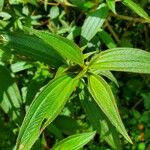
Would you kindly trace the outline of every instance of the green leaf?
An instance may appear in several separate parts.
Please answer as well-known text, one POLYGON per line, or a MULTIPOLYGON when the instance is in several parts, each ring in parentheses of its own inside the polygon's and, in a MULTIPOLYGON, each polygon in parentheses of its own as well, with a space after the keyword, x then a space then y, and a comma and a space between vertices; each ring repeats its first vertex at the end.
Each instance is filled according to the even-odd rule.
POLYGON ((117 79, 115 77, 110 71, 106 70, 94 70, 92 71, 93 73, 98 75, 99 73, 99 75, 104 76, 111 80, 112 81, 119 87, 119 85, 117 79))
POLYGON ((20 131, 17 140, 17 147, 21 150, 21 149, 26 150, 30 149, 37 139, 42 131, 44 130, 46 126, 52 122, 62 110, 65 104, 69 98, 75 87, 76 85, 77 87, 78 80, 71 77, 72 76, 65 75, 51 81, 32 103, 27 113, 20 129, 20 131))
POLYGON ((12 120, 14 120, 21 116, 20 115, 21 107, 20 109, 21 103, 21 97, 17 86, 10 74, 10 73, 5 67, 0 65, 0 105, 4 112, 9 115, 12 120))
POLYGON ((91 65, 90 67, 94 69, 105 70, 118 71, 122 71, 140 73, 150 73, 150 53, 139 49, 133 48, 113 48, 115 49, 110 49, 102 52, 96 56, 96 58, 92 60, 91 65))
POLYGON ((62 58, 55 50, 40 39, 35 36, 30 35, 22 33, 2 33, 0 34, 1 38, 1 42, 0 44, 1 48, 8 51, 9 50, 15 53, 25 56, 29 59, 37 60, 48 64, 51 66, 56 67, 64 63, 64 60, 62 58))
POLYGON ((13 73, 15 73, 26 70, 27 69, 34 67, 29 63, 22 61, 15 63, 11 65, 11 69, 13 73))
POLYGON ((95 134, 95 132, 88 132, 90 133, 85 133, 77 134, 70 136, 63 140, 57 143, 52 149, 53 150, 78 150, 88 143, 90 140, 94 138, 95 134))
POLYGON ((99 4, 101 5, 97 8, 98 9, 89 14, 85 20, 81 30, 81 34, 82 38, 81 41, 81 45, 83 42, 83 44, 87 41, 89 41, 95 36, 98 31, 100 27, 102 27, 103 24, 105 20, 108 15, 108 9, 106 5, 104 4, 99 4))
POLYGON ((66 135, 75 134, 76 132, 77 131, 78 131, 80 127, 77 121, 74 119, 70 117, 63 115, 59 115, 55 120, 53 123, 54 123, 54 126, 55 124, 57 128, 61 129, 62 132, 66 135))
POLYGON ((113 149, 117 149, 120 150, 122 149, 119 137, 119 135, 116 129, 110 122, 105 115, 94 101, 90 95, 86 88, 85 88, 81 90, 83 91, 81 92, 80 92, 79 96, 83 107, 90 122, 93 128, 97 130, 99 132, 100 136, 100 138, 104 139, 113 149))
POLYGON ((51 19, 54 19, 58 17, 59 15, 59 8, 56 6, 52 6, 54 7, 51 7, 49 16, 50 16, 51 19))
POLYGON ((110 9, 111 9, 114 14, 116 14, 115 5, 115 0, 106 0, 107 5, 109 8, 110 9))
POLYGON ((122 3, 126 6, 128 7, 140 16, 142 17, 149 22, 150 22, 150 18, 146 12, 137 4, 131 0, 123 0, 122 3))
POLYGON ((131 143, 133 143, 132 142, 126 131, 126 130, 123 124, 119 114, 115 100, 115 99, 111 90, 111 89, 105 80, 99 76, 95 75, 90 75, 88 78, 88 85, 89 91, 94 99, 95 101, 107 117, 110 121, 116 128, 124 137, 125 139, 131 143))
POLYGON ((0 13, 2 11, 4 3, 4 0, 1 0, 0 3, 0 13))
POLYGON ((4 50, 0 49, 0 61, 5 62, 10 61, 12 58, 12 54, 9 50, 5 50, 4 52, 4 50))
POLYGON ((35 30, 29 30, 32 32, 38 37, 40 38, 46 43, 52 47, 60 54, 62 58, 67 59, 76 63, 80 65, 83 65, 84 63, 83 59, 83 55, 79 47, 73 42, 63 37, 47 32, 35 30))
POLYGON ((114 41, 110 35, 105 31, 101 29, 98 33, 98 34, 100 38, 108 48, 113 48, 117 47, 114 41))

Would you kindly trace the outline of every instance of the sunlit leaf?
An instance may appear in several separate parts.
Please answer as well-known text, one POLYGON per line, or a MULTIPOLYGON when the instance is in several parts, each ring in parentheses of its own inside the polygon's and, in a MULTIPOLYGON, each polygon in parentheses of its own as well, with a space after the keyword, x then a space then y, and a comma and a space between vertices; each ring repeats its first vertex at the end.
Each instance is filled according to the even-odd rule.
POLYGON ((116 14, 115 5, 115 0, 106 0, 107 5, 112 11, 112 12, 116 14))
POLYGON ((79 47, 73 42, 63 37, 47 32, 35 30, 29 30, 32 32, 38 37, 40 38, 46 43, 52 47, 60 54, 62 58, 70 60, 78 64, 83 65, 83 55, 79 47))
POLYGON ((144 9, 137 4, 131 0, 123 0, 122 2, 123 4, 131 9, 140 16, 142 17, 149 22, 150 22, 150 18, 145 10, 142 10, 144 9))
POLYGON ((89 41, 95 36, 99 29, 103 24, 108 14, 108 9, 106 5, 104 4, 100 4, 100 5, 96 10, 89 14, 85 20, 81 30, 81 35, 82 37, 81 42, 85 43, 83 42, 85 41, 89 41))
POLYGON ((4 0, 1 0, 0 3, 0 13, 2 11, 4 3, 4 0))
POLYGON ((52 149, 53 150, 78 150, 88 143, 90 140, 94 138, 95 132, 88 132, 90 133, 85 133, 77 134, 70 136, 63 140, 57 143, 52 149))
POLYGON ((4 67, 0 65, 0 105, 4 112, 8 114, 11 118, 13 120, 18 119, 16 118, 20 117, 21 107, 20 109, 21 105, 21 98, 18 87, 17 86, 10 74, 10 72, 4 67))
POLYGON ((94 101, 90 95, 87 89, 85 87, 79 95, 82 105, 86 113, 87 117, 89 120, 93 128, 97 130, 99 132, 100 136, 100 138, 104 139, 112 148, 120 150, 122 149, 121 147, 120 138, 119 140, 119 135, 116 129, 110 122, 102 111, 94 101))
POLYGON ((119 114, 115 100, 112 92, 111 89, 105 80, 99 76, 95 75, 90 75, 88 78, 88 87, 91 94, 95 101, 107 117, 110 121, 116 128, 124 137, 125 139, 131 143, 133 143, 132 142, 126 131, 126 130, 123 124, 119 114))
POLYGON ((26 150, 30 149, 39 136, 41 132, 45 129, 45 127, 53 121, 62 110, 65 104, 69 98, 74 89, 78 82, 78 80, 71 77, 67 75, 65 75, 51 81, 32 103, 27 113, 20 129, 19 135, 17 141, 17 147, 19 147, 19 150, 26 150))
POLYGON ((90 67, 94 69, 103 70, 120 71, 132 72, 139 73, 150 73, 150 53, 139 49, 133 48, 113 48, 115 49, 111 49, 101 52, 95 59, 94 58, 92 63, 91 61, 91 65, 90 67))

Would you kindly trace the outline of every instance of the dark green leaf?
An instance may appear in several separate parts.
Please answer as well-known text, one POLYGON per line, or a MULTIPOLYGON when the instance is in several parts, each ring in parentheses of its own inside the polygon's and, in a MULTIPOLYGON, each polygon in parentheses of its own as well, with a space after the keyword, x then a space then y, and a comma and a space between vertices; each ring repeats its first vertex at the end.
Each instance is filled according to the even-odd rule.
POLYGON ((1 47, 5 50, 5 49, 8 50, 8 49, 15 53, 25 56, 30 59, 31 58, 34 60, 38 60, 43 62, 46 63, 47 63, 51 66, 56 67, 64 63, 64 60, 62 58, 55 50, 40 39, 35 36, 29 35, 22 33, 1 33, 0 35, 2 39, 2 41, 0 44, 1 47))
POLYGON ((98 33, 98 34, 100 37, 100 38, 108 48, 113 48, 117 47, 114 41, 110 35, 105 31, 104 30, 100 30, 98 33))

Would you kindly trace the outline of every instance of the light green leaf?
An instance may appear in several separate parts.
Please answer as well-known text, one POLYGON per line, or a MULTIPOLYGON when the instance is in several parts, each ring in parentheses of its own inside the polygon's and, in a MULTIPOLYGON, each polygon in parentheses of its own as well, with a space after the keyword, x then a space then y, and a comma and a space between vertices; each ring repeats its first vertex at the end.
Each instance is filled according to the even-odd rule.
POLYGON ((104 4, 99 4, 101 5, 97 8, 98 9, 89 14, 84 22, 84 23, 81 30, 81 37, 82 35, 81 43, 85 44, 84 43, 84 42, 89 41, 95 36, 98 31, 100 27, 102 27, 103 24, 108 14, 108 9, 106 5, 104 4))
POLYGON ((17 86, 10 74, 10 73, 5 67, 0 65, 0 105, 4 112, 10 116, 13 120, 14 120, 21 116, 20 115, 21 107, 20 109, 21 103, 21 97, 17 86))
POLYGON ((104 139, 113 149, 122 150, 121 145, 119 137, 119 135, 116 129, 110 122, 105 115, 94 101, 91 97, 89 93, 85 87, 79 95, 81 102, 82 105, 91 124, 93 128, 97 130, 99 132, 100 136, 100 138, 104 139))
POLYGON ((56 6, 52 6, 54 7, 51 7, 49 16, 50 16, 51 19, 54 19, 58 17, 59 15, 59 8, 56 6))
POLYGON ((123 0, 122 3, 126 6, 128 7, 140 16, 142 17, 149 22, 150 22, 150 18, 146 12, 144 11, 146 10, 144 10, 137 4, 131 0, 123 0))
POLYGON ((104 76, 111 80, 112 81, 119 87, 119 85, 117 79, 115 77, 110 71, 106 70, 92 70, 93 73, 98 75, 98 74, 102 76, 104 76))
POLYGON ((0 13, 2 11, 4 3, 4 0, 1 0, 0 3, 0 13))
POLYGON ((35 36, 30 35, 22 33, 1 33, 0 36, 1 36, 1 40, 0 44, 1 48, 8 51, 9 50, 15 53, 25 56, 29 59, 37 60, 48 64, 51 66, 56 67, 64 63, 64 60, 62 58, 55 50, 40 39, 35 36))
POLYGON ((126 130, 123 124, 119 114, 115 100, 115 99, 111 90, 111 89, 105 80, 99 76, 95 75, 90 75, 88 78, 88 85, 89 91, 94 99, 95 101, 107 117, 110 121, 116 128, 124 137, 125 139, 131 143, 133 143, 132 142, 126 131, 126 130))
POLYGON ((53 121, 62 110, 65 104, 69 98, 75 87, 76 85, 77 87, 78 80, 71 77, 72 76, 65 75, 51 81, 32 103, 27 113, 20 129, 20 131, 17 140, 17 147, 19 147, 19 150, 29 150, 35 142, 39 136, 41 132, 45 129, 45 127, 53 121))
POLYGON ((116 14, 115 5, 115 0, 106 0, 107 6, 111 9, 114 14, 116 14))
POLYGON ((90 140, 94 138, 95 134, 95 132, 90 132, 86 133, 77 134, 70 136, 63 140, 57 143, 52 149, 53 150, 78 150, 88 143, 90 140))
POLYGON ((38 37, 40 38, 46 43, 52 47, 60 54, 62 58, 70 60, 78 64, 83 65, 84 63, 83 59, 83 55, 79 47, 73 42, 63 37, 47 32, 35 30, 29 30, 32 32, 38 37))
POLYGON ((11 69, 13 73, 15 73, 28 69, 33 67, 31 64, 23 61, 19 61, 21 62, 17 62, 11 65, 11 69))
POLYGON ((101 29, 98 33, 98 34, 100 38, 108 48, 113 48, 117 47, 114 41, 110 35, 105 31, 101 29))
POLYGON ((120 71, 132 72, 139 73, 150 73, 150 53, 139 49, 133 48, 113 48, 115 49, 110 49, 102 52, 96 56, 96 58, 92 60, 91 65, 90 67, 94 69, 103 70, 120 71))

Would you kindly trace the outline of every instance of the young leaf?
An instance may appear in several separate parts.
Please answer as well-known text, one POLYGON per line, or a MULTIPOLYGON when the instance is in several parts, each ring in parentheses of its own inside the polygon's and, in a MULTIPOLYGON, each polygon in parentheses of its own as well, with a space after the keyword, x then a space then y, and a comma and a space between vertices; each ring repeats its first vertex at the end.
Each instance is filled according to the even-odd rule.
POLYGON ((94 138, 95 134, 95 132, 88 132, 90 133, 85 133, 77 134, 70 136, 63 140, 57 143, 52 149, 53 150, 78 150, 88 143, 90 140, 94 138))
POLYGON ((115 0, 106 0, 107 6, 111 9, 114 14, 116 14, 115 5, 115 0))
POLYGON ((18 119, 16 118, 20 116, 21 97, 18 89, 18 88, 16 84, 11 76, 9 71, 3 66, 0 65, 0 105, 4 112, 8 114, 13 120, 18 119))
POLYGON ((120 150, 122 149, 119 137, 119 135, 116 129, 110 122, 105 115, 94 101, 91 97, 87 89, 85 87, 79 95, 81 102, 82 105, 91 124, 93 128, 97 130, 99 132, 100 136, 100 138, 104 139, 113 149, 117 149, 120 150))
POLYGON ((8 52, 8 49, 13 52, 27 57, 27 58, 31 58, 31 59, 40 61, 48 64, 53 67, 56 67, 60 65, 65 62, 59 54, 50 46, 46 44, 40 39, 35 36, 30 35, 22 33, 13 33, 9 32, 11 33, 1 33, 0 35, 2 39, 0 45, 5 51, 5 48, 8 52))
POLYGON ((133 48, 113 48, 115 49, 110 49, 102 52, 96 56, 96 58, 91 61, 91 65, 90 67, 94 69, 103 70, 120 71, 132 72, 139 73, 150 73, 150 53, 139 49, 133 48))
POLYGON ((115 99, 111 90, 111 89, 105 80, 99 76, 95 75, 90 75, 88 78, 88 85, 89 91, 91 94, 95 101, 107 117, 110 121, 116 128, 124 137, 125 139, 131 143, 133 143, 132 142, 126 131, 126 130, 123 124, 119 114, 115 100, 115 99))
POLYGON ((69 98, 74 89, 78 82, 78 80, 71 77, 72 76, 64 75, 66 76, 62 76, 51 81, 46 87, 38 96, 32 103, 27 113, 20 129, 20 131, 17 140, 17 147, 19 147, 19 150, 26 150, 30 149, 37 139, 42 131, 44 130, 46 126, 54 120, 61 111, 69 98))
POLYGON ((87 42, 85 41, 89 41, 95 36, 99 29, 103 24, 108 14, 108 9, 106 5, 104 4, 100 4, 100 6, 96 9, 98 10, 96 10, 90 14, 88 16, 84 22, 84 23, 81 30, 81 37, 82 35, 81 43, 82 45, 82 41, 84 45, 84 41, 87 42))
POLYGON ((131 9, 140 16, 142 17, 149 22, 150 22, 150 18, 146 12, 137 4, 131 0, 123 0, 122 2, 123 4, 131 9))
POLYGON ((35 35, 41 39, 46 43, 52 47, 60 54, 62 58, 70 60, 80 65, 83 65, 84 63, 83 59, 83 55, 79 47, 73 42, 63 37, 47 32, 35 30, 31 30, 31 32, 35 34, 35 35))

